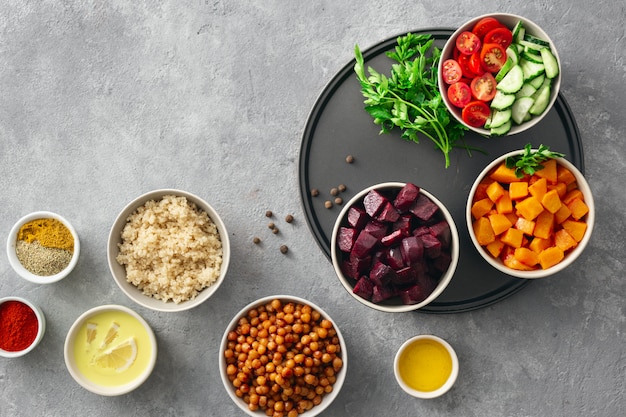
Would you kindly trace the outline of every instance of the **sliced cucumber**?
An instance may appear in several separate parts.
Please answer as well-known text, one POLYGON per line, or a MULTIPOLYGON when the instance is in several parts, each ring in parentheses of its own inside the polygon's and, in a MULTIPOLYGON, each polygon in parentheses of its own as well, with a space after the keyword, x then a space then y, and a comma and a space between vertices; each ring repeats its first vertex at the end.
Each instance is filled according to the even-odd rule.
POLYGON ((516 64, 511 57, 507 57, 507 59, 502 67, 498 72, 495 77, 496 82, 500 82, 506 75, 511 69, 516 64))
POLYGON ((490 124, 490 129, 497 128, 501 126, 507 122, 511 120, 512 113, 511 109, 507 109, 503 110, 493 110, 490 124))
POLYGON ((519 20, 514 27, 512 31, 513 39, 514 43, 519 43, 519 41, 523 40, 525 35, 525 29, 521 20, 519 20))
POLYGON ((515 95, 516 98, 527 97, 531 97, 537 90, 534 86, 529 83, 525 83, 522 87, 515 95))
POLYGON ((525 32, 523 40, 525 41, 545 47, 550 47, 549 42, 548 42, 533 35, 525 32))
POLYGON ((526 51, 532 51, 539 52, 540 49, 544 47, 545 46, 522 40, 517 44, 520 46, 526 51))
POLYGON ((504 93, 513 94, 520 90, 524 82, 524 73, 522 67, 519 65, 514 65, 511 69, 498 84, 496 88, 504 93))
POLYGON ((490 130, 490 135, 493 136, 503 136, 507 134, 510 130, 512 126, 511 119, 506 122, 498 127, 492 127, 490 130))
POLYGON ((516 100, 513 104, 511 109, 512 113, 512 118, 515 123, 519 125, 525 121, 526 117, 530 115, 529 111, 535 102, 534 98, 528 97, 521 97, 516 100))
POLYGON ((539 89, 543 83, 546 75, 542 74, 533 79, 528 82, 531 85, 536 89, 539 89))
POLYGON ((526 60, 522 58, 520 61, 520 66, 523 71, 523 81, 528 81, 534 79, 540 75, 545 73, 545 68, 543 64, 533 62, 526 60))
POLYGON ((556 77, 559 73, 559 66, 556 58, 548 48, 541 48, 540 52, 543 62, 545 69, 545 76, 551 79, 556 77))
POLYGON ((550 101, 551 88, 550 84, 545 84, 537 91, 535 101, 531 108, 529 109, 529 113, 536 116, 542 114, 546 109, 550 101))
POLYGON ((526 50, 522 52, 521 57, 522 58, 528 61, 535 63, 543 64, 543 59, 541 55, 541 54, 536 51, 535 51, 526 50))
POLYGON ((520 56, 517 50, 517 47, 513 44, 512 44, 507 47, 506 52, 508 58, 512 59, 514 65, 519 63, 520 56))
POLYGON ((502 110, 507 109, 512 106, 515 101, 516 97, 514 94, 507 94, 502 92, 498 90, 492 100, 491 104, 491 108, 497 110, 502 110))

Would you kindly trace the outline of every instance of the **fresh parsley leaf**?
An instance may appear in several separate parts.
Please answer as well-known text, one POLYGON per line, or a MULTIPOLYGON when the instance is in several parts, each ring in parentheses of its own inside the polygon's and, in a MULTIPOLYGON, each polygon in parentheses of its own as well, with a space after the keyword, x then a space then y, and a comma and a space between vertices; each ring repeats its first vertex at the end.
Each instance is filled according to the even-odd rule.
POLYGON ((507 168, 515 170, 516 177, 522 178, 526 175, 533 175, 535 172, 544 168, 542 163, 549 159, 564 157, 564 154, 550 151, 549 147, 542 144, 535 150, 532 149, 530 143, 525 145, 523 154, 509 157, 506 157, 505 164, 507 168))

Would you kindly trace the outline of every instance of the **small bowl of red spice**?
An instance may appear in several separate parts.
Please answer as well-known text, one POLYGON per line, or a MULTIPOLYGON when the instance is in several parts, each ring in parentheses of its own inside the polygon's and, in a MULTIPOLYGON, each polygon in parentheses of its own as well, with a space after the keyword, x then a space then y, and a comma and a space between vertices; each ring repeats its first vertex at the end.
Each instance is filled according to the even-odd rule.
POLYGON ((28 353, 36 347, 42 339, 45 332, 45 318, 43 313, 39 308, 29 301, 23 298, 13 296, 9 297, 0 298, 0 356, 8 358, 14 358, 22 356, 28 353))
POLYGON ((28 281, 39 284, 48 284, 56 282, 66 277, 74 268, 78 261, 80 250, 80 244, 77 232, 68 220, 58 214, 47 211, 37 211, 24 216, 15 223, 8 236, 7 243, 7 253, 10 264, 18 275, 28 281))

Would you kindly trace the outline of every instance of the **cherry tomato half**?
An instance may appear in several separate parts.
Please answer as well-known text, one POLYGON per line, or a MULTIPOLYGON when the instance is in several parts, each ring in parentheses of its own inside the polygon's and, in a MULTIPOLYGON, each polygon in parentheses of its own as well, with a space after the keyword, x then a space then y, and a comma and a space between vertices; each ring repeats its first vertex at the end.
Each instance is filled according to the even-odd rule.
POLYGON ((479 75, 471 70, 469 63, 471 57, 472 56, 468 55, 461 54, 458 59, 458 62, 461 68, 463 76, 464 77, 471 79, 479 75))
POLYGON ((487 33, 493 29, 504 26, 497 19, 493 17, 484 17, 475 24, 471 32, 478 36, 481 41, 482 41, 487 33))
POLYGON ((470 85, 472 96, 477 99, 483 101, 489 101, 493 99, 496 93, 496 87, 497 83, 493 75, 489 72, 485 72, 482 76, 474 78, 470 85))
POLYGON ((452 84, 458 82, 462 77, 462 70, 458 62, 453 59, 448 59, 443 62, 442 67, 442 75, 444 82, 448 84, 452 84))
POLYGON ((468 68, 469 66, 470 71, 477 75, 481 75, 485 73, 486 72, 484 68, 483 68, 481 64, 480 51, 476 52, 470 56, 468 63, 468 68))
POLYGON ((512 32, 508 28, 504 27, 499 27, 489 31, 484 38, 484 44, 495 43, 501 45, 505 50, 512 42, 513 37, 512 32))
POLYGON ((456 45, 460 52, 466 55, 470 55, 479 50, 481 46, 481 42, 479 38, 473 32, 465 31, 458 35, 456 41, 456 45))
POLYGON ((460 108, 464 108, 472 99, 472 96, 470 88, 466 83, 462 82, 457 82, 449 86, 447 93, 448 98, 453 105, 460 108))
POLYGON ((493 44, 485 44, 482 49, 480 57, 481 59, 481 64, 486 71, 493 73, 497 73, 502 67, 506 61, 507 57, 505 49, 499 44, 491 43, 493 44))
POLYGON ((488 105, 482 101, 472 101, 463 108, 462 113, 462 118, 465 123, 473 127, 483 127, 486 121, 490 114, 490 110, 488 105))

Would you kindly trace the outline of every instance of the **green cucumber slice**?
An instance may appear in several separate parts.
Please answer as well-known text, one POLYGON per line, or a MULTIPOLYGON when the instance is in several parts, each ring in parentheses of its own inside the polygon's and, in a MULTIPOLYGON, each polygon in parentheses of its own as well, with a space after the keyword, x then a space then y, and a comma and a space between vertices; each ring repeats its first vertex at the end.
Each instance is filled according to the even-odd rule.
POLYGON ((529 115, 530 109, 536 101, 530 97, 521 97, 514 102, 511 109, 512 113, 511 117, 514 122, 519 125, 523 123, 529 115))
POLYGON ((504 110, 496 110, 492 111, 492 115, 490 125, 490 129, 497 128, 503 125, 511 120, 512 113, 511 109, 506 109, 504 110))
POLYGON ((502 92, 498 90, 492 100, 491 104, 491 108, 497 110, 503 110, 507 109, 512 106, 516 98, 514 94, 507 94, 502 92))
POLYGON ((534 79, 540 75, 545 73, 545 69, 544 65, 526 60, 522 58, 520 61, 520 66, 523 71, 523 81, 528 81, 534 79))
POLYGON ((540 88, 536 94, 535 99, 533 106, 529 109, 529 113, 536 116, 542 114, 547 108, 550 101, 551 89, 550 84, 544 84, 541 88, 540 88))
POLYGON ((521 20, 519 20, 515 25, 512 31, 513 39, 513 41, 517 43, 522 40, 524 39, 525 33, 525 29, 521 20))
POLYGON ((524 82, 524 73, 522 67, 519 65, 514 65, 508 72, 500 82, 498 83, 496 88, 504 93, 513 94, 520 90, 524 82))
POLYGON ((534 86, 529 83, 525 83, 522 87, 515 95, 516 98, 529 97, 531 97, 537 90, 534 86))
POLYGON ((548 48, 543 48, 539 51, 543 60, 543 64, 545 68, 545 76, 551 79, 556 77, 559 73, 559 66, 556 58, 548 48))
POLYGON ((528 33, 526 33, 525 32, 523 40, 528 42, 543 46, 544 47, 548 47, 550 46, 549 42, 528 33))
POLYGON ((528 82, 531 85, 536 89, 539 89, 542 85, 544 81, 546 75, 542 74, 533 79, 528 82))
POLYGON ((496 127, 492 127, 490 130, 490 135, 493 136, 503 136, 507 134, 510 130, 512 126, 511 120, 509 120, 500 126, 496 127))
POLYGON ((511 69, 516 64, 511 57, 507 57, 507 59, 505 63, 495 76, 495 81, 500 82, 506 75, 511 69))

